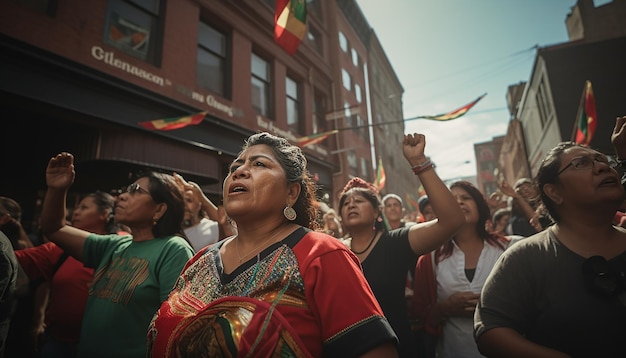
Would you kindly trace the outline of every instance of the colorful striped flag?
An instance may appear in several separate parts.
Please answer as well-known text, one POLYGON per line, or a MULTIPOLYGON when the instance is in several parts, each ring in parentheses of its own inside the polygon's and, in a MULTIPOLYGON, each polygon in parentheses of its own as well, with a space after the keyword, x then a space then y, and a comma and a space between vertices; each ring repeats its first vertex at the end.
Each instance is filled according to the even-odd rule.
POLYGON ((441 121, 446 121, 455 119, 460 117, 467 113, 470 109, 484 97, 487 95, 485 93, 472 102, 462 107, 450 112, 433 116, 421 116, 420 118, 428 119, 432 120, 441 121))
POLYGON ((405 193, 405 199, 407 206, 409 209, 409 211, 419 211, 419 203, 415 200, 411 194, 407 193, 405 193))
POLYGON ((275 42, 280 45, 283 49, 291 55, 295 53, 298 47, 306 33, 306 23, 307 9, 305 0, 276 0, 275 11, 275 21, 274 34, 275 42))
POLYGON ((578 110, 576 123, 575 136, 575 142, 578 144, 589 145, 595 132, 597 125, 597 116, 595 100, 591 82, 587 80, 585 84, 578 110))
POLYGON ((378 161, 377 172, 376 179, 374 183, 374 186, 376 186, 379 192, 385 186, 386 182, 386 175, 383 167, 383 163, 381 158, 379 158, 378 161))
POLYGON ((185 127, 189 125, 196 125, 201 123, 208 112, 200 112, 189 116, 160 119, 148 121, 140 122, 138 124, 147 129, 152 130, 159 130, 164 131, 177 129, 185 127))
POLYGON ((420 197, 427 194, 426 193, 426 192, 423 186, 423 184, 420 184, 420 185, 417 191, 418 197, 420 197))
POLYGON ((327 138, 331 135, 339 132, 340 131, 336 129, 334 130, 314 134, 297 139, 296 143, 297 141, 298 146, 303 147, 319 143, 327 138))

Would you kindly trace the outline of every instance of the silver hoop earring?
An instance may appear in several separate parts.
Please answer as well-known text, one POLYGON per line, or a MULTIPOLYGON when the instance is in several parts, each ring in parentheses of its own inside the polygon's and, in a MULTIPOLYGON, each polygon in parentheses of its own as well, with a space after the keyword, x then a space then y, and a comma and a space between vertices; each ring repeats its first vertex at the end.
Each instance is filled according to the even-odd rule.
POLYGON ((283 214, 287 220, 292 221, 293 221, 296 219, 297 215, 296 211, 290 206, 288 205, 284 208, 283 213, 283 214))

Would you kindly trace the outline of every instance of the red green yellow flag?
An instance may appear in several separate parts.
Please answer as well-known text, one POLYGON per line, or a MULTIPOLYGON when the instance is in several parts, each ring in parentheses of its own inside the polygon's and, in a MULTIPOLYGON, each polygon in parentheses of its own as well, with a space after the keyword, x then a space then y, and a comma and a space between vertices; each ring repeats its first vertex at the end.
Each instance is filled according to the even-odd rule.
POLYGON ((306 23, 307 9, 305 0, 276 0, 274 22, 275 20, 274 34, 275 42, 280 45, 283 49, 291 55, 295 53, 298 47, 306 33, 306 23))
POLYGON ((433 116, 423 116, 419 118, 441 121, 446 121, 456 119, 464 115, 477 103, 484 97, 486 96, 486 93, 477 98, 477 99, 468 104, 453 111, 446 113, 433 116))
POLYGON ((586 81, 579 107, 577 115, 575 138, 576 143, 585 145, 589 145, 595 132, 597 125, 597 116, 595 100, 592 88, 592 85, 590 81, 586 81))
POLYGON ((385 186, 386 182, 386 175, 384 170, 383 163, 381 158, 378 159, 377 172, 376 179, 374 183, 374 186, 376 186, 379 192, 385 186))
POLYGON ((405 199, 407 206, 410 210, 408 211, 418 211, 419 209, 419 203, 415 200, 411 194, 407 193, 405 193, 405 199))
POLYGON ((152 130, 161 130, 161 131, 178 129, 185 127, 189 125, 195 125, 200 124, 203 120, 207 113, 206 111, 204 112, 200 112, 189 116, 168 118, 164 119, 160 119, 148 121, 140 122, 138 124, 147 129, 152 130))
POLYGON ((417 191, 418 197, 422 197, 420 196, 426 195, 426 192, 422 184, 421 183, 417 191))
POLYGON ((331 135, 339 132, 339 130, 333 130, 314 134, 297 139, 296 143, 297 141, 298 146, 303 147, 319 143, 327 138, 331 135))

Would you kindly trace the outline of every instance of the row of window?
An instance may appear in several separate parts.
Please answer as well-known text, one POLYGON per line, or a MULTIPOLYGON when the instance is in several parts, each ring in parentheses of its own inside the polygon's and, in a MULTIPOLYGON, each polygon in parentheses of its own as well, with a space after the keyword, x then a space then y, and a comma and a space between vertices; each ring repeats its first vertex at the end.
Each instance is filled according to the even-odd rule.
MULTIPOLYGON (((157 0, 109 0, 104 42, 130 55, 158 66, 160 52, 156 40, 161 37, 159 23, 161 3, 157 0)), ((213 26, 207 21, 199 21, 196 73, 198 86, 208 90, 224 98, 230 98, 230 63, 229 34, 213 26)), ((272 82, 271 67, 269 61, 254 53, 251 58, 251 107, 259 114, 270 119, 274 116, 271 97, 272 82)), ((294 133, 305 134, 302 105, 301 85, 296 79, 286 76, 286 110, 288 127, 294 133)), ((309 33, 308 38, 314 49, 321 53, 323 47, 319 31, 309 25, 309 33)), ((326 122, 323 115, 316 115, 313 131, 326 131, 326 122)), ((320 17, 321 12, 319 0, 307 0, 308 10, 320 17)), ((325 113, 325 99, 316 94, 314 109, 318 113, 325 113)), ((274 9, 274 0, 262 0, 274 9)))
MULTIPOLYGON (((160 67, 163 30, 162 20, 165 2, 158 0, 109 0, 103 37, 105 43, 127 54, 160 67)), ((229 34, 208 21, 199 20, 196 71, 197 85, 222 97, 229 98, 232 90, 229 76, 231 63, 230 38, 229 34)), ((270 119, 275 115, 272 106, 272 68, 270 62, 254 52, 251 57, 251 106, 259 114, 270 119)), ((302 105, 303 101, 301 89, 302 85, 296 78, 285 76, 287 126, 292 133, 306 134, 302 105)), ((316 90, 313 94, 313 134, 328 130, 326 115, 328 110, 326 95, 316 90)), ((308 45, 321 55, 323 50, 322 36, 315 26, 308 22, 308 45)), ((348 156, 350 169, 355 175, 368 176, 368 163, 363 157, 358 165, 356 155, 351 150, 348 156)), ((347 126, 364 126, 356 131, 367 141, 368 133, 362 114, 352 114, 347 117, 347 126)), ((38 4, 34 9, 54 16, 57 4, 57 0, 30 0, 29 3, 38 4)), ((353 88, 351 75, 344 69, 343 76, 343 84, 348 91, 354 91, 357 102, 362 103, 362 88, 356 83, 353 88)), ((322 13, 320 0, 306 0, 309 14, 321 19, 322 13)), ((354 48, 350 51, 352 62, 358 69, 363 64, 354 48)), ((344 35, 340 31, 339 36, 341 48, 347 53, 350 47, 344 35)), ((275 0, 261 0, 273 9, 275 0)), ((349 108, 350 104, 345 104, 345 108, 349 108)))

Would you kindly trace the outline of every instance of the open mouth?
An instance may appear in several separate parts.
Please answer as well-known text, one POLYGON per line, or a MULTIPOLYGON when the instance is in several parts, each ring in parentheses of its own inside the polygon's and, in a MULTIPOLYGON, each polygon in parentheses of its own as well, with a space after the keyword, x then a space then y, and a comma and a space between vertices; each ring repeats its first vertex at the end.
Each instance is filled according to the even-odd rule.
POLYGON ((606 178, 600 182, 599 186, 612 186, 620 183, 619 182, 615 177, 608 177, 606 178))
POLYGON ((248 190, 242 185, 235 184, 231 185, 229 189, 229 193, 234 193, 245 192, 248 190))

